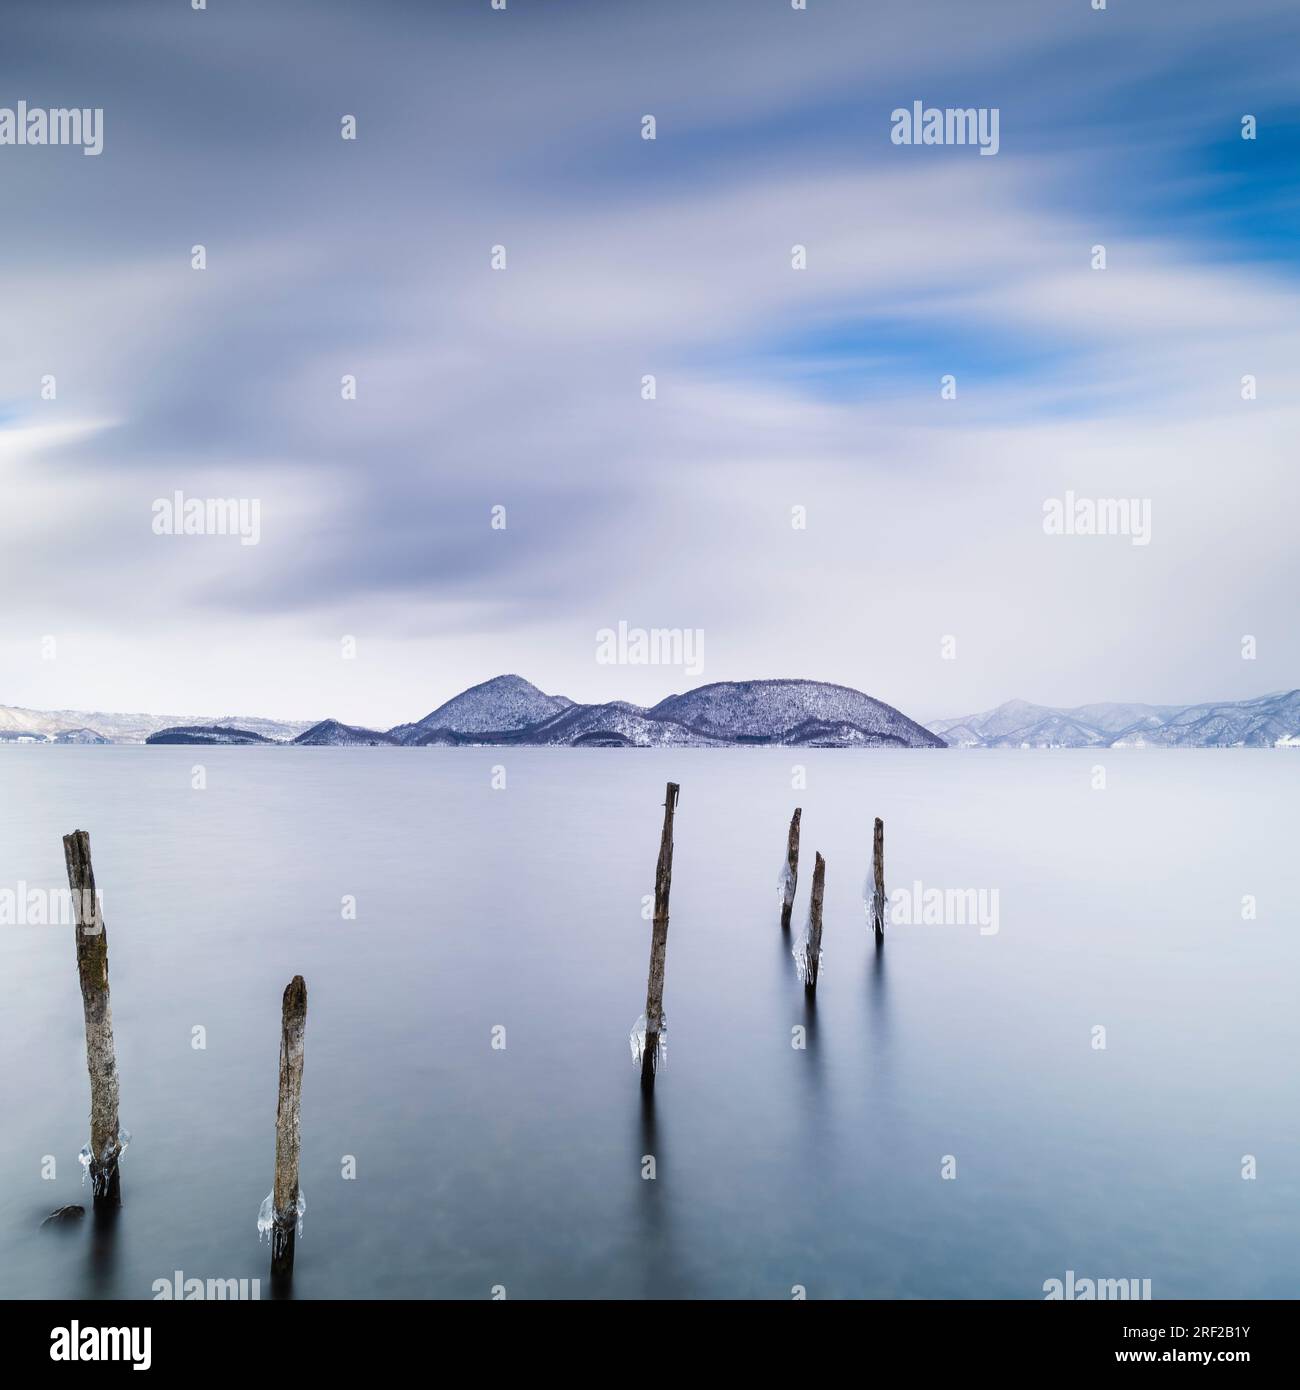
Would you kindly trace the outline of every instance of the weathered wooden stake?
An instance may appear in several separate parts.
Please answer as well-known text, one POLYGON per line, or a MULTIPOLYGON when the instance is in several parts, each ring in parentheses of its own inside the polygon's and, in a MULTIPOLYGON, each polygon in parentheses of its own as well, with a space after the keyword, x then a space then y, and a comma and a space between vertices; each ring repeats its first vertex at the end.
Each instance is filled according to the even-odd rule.
POLYGON ((75 914, 76 952, 85 1026, 87 1061, 91 1091, 89 1165, 95 1207, 120 1206, 119 1080, 117 1072, 109 990, 107 938, 95 884, 88 832, 77 830, 63 837, 68 880, 75 914))
POLYGON ((786 864, 781 911, 781 927, 783 931, 789 930, 797 882, 801 814, 801 808, 796 808, 791 819, 788 835, 786 864))
POLYGON ((806 946, 807 954, 805 981, 806 993, 815 992, 819 971, 821 949, 825 862, 820 853, 816 853, 810 901, 808 938, 806 946))
POLYGON ((673 821, 680 785, 669 782, 666 788, 663 825, 656 871, 652 939, 645 1014, 646 1026, 641 1061, 641 1081, 643 1086, 653 1086, 663 1025, 663 998, 673 850, 673 821))
POLYGON ((276 1149, 271 1238, 273 1276, 291 1274, 293 1268, 299 1200, 300 1110, 307 994, 302 976, 294 976, 283 994, 278 1104, 276 1126, 276 1149))
POLYGON ((873 849, 873 870, 874 878, 873 901, 873 925, 877 944, 883 942, 885 921, 884 852, 884 828, 882 818, 876 817, 874 824, 873 849))

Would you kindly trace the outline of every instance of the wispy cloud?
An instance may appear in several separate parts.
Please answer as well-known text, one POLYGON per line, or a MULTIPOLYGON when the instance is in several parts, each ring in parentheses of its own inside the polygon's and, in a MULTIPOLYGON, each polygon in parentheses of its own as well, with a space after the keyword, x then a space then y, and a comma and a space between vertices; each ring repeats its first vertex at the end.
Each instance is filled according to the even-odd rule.
MULTIPOLYGON (((23 703, 245 708, 393 723, 506 666, 579 698, 607 695, 591 634, 621 618, 708 630, 710 677, 804 674, 842 680, 924 713, 979 707, 1015 693, 1066 703, 1105 697, 1189 699, 1293 683, 1298 652, 1288 602, 1296 579, 1284 441, 1294 434, 1300 319, 1294 251, 1249 229, 1295 215, 1295 181, 1268 153, 1294 124, 1287 49, 1300 27, 1292 5, 1186 3, 1177 10, 937 3, 879 15, 825 0, 804 12, 739 5, 431 9, 223 5, 203 15, 75 5, 56 59, 38 6, 17 15, 0 74, 15 95, 105 106, 105 153, 95 161, 0 150, 23 216, 6 224, 0 345, 0 580, 6 595, 1 698, 23 703), (1154 503, 1155 539, 1142 555, 1042 544, 1041 499, 1070 485, 1142 490, 1154 503), (257 548, 168 542, 149 533, 150 500, 173 491, 260 498, 264 536, 257 548), (1001 153, 889 145, 889 109, 912 100, 1001 107, 1001 153), (77 613, 59 662, 41 662, 36 643, 77 613), (1243 670, 1238 634, 1262 632, 1259 662, 1243 670), (363 660, 338 661, 341 634, 357 634, 363 660), (1242 113, 1260 118, 1259 141, 1239 140, 1242 113), (358 115, 358 141, 338 139, 345 112, 358 115), (939 660, 942 635, 957 634, 959 660, 939 660), (654 143, 638 138, 644 113, 659 120, 654 143)), ((658 672, 618 691, 649 700, 665 692, 658 672)))

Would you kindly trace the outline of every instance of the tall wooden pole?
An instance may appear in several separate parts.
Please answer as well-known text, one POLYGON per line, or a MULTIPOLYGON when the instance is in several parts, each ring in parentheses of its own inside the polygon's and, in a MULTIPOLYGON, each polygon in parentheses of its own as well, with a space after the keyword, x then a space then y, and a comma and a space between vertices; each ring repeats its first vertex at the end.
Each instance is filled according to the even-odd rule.
POLYGON ((809 993, 815 992, 818 978, 821 952, 823 902, 824 892, 825 862, 820 853, 816 853, 813 879, 810 900, 808 938, 806 945, 805 990, 809 993))
POLYGON ((874 880, 872 913, 875 936, 877 944, 883 943, 885 922, 884 849, 884 828, 882 818, 876 817, 874 824, 873 847, 873 872, 874 880))
POLYGON ((646 1025, 641 1060, 641 1080, 643 1086, 653 1086, 657 1064, 661 1034, 664 1030, 663 999, 673 851, 673 831, 674 815, 680 784, 667 783, 661 841, 656 871, 652 936, 645 1015, 646 1025))
POLYGON ((782 882, 781 927, 783 931, 789 930, 797 882, 801 812, 801 808, 796 808, 791 819, 788 835, 785 873, 782 882))
POLYGON ((293 1268, 299 1201, 300 1113, 307 993, 303 977, 295 976, 286 988, 283 995, 276 1138, 275 1174, 272 1198, 272 1275, 289 1275, 293 1268))
POLYGON ((91 1100, 90 1115, 89 1170, 95 1207, 114 1207, 120 1204, 119 1083, 116 1062, 109 989, 107 939, 96 889, 88 832, 77 830, 63 837, 67 873, 75 914, 77 963, 83 1006, 91 1100))

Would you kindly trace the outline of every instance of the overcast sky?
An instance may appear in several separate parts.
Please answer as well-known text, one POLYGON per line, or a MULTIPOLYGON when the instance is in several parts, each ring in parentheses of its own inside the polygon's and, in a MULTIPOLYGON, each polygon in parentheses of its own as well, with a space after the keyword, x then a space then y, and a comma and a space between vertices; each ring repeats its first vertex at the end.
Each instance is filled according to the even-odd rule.
POLYGON ((918 0, 912 4, 771 0, 398 3, 244 0, 37 4, 7 0, 0 105, 103 107, 104 151, 0 145, 0 702, 34 707, 339 718, 378 727, 421 716, 464 686, 509 670, 571 698, 649 701, 705 681, 801 675, 857 686, 919 718, 965 714, 1015 696, 1052 704, 1243 697, 1300 683, 1296 548, 1300 351, 1297 46, 1300 12, 1293 0, 1216 1, 918 0), (891 110, 925 105, 999 108, 999 151, 891 143, 891 110), (704 671, 596 663, 596 630, 618 624, 703 630, 704 671), (153 501, 175 494, 260 500, 261 540, 153 534, 153 501), (1150 500, 1151 541, 1044 534, 1044 501, 1076 496, 1150 500))

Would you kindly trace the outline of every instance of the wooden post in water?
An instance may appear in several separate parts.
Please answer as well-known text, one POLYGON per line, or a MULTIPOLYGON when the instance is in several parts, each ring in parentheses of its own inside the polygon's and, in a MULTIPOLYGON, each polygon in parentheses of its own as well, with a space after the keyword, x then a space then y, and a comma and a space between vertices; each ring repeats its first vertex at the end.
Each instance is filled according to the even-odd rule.
POLYGON ((825 863, 820 853, 816 853, 810 901, 808 939, 806 944, 807 958, 806 962, 805 991, 814 994, 817 984, 821 950, 825 863))
POLYGON ((781 909, 781 927, 784 932, 790 929, 792 910, 796 892, 800 834, 801 808, 796 808, 791 819, 788 835, 785 877, 783 883, 783 895, 781 909))
POLYGON ((303 978, 295 975, 283 994, 276 1139, 275 1174, 272 1198, 272 1219, 271 1240, 273 1276, 286 1276, 292 1273, 294 1258, 299 1199, 300 1114, 307 993, 303 978))
POLYGON ((641 1081, 643 1086, 653 1087, 663 1022, 663 998, 673 850, 673 826, 675 809, 680 785, 669 781, 667 785, 661 841, 656 871, 652 939, 645 1014, 646 1025, 641 1061, 641 1081))
POLYGON ((119 1088, 110 1003, 106 933, 96 890, 88 832, 77 830, 63 837, 68 880, 75 914, 77 963, 83 1006, 91 1100, 88 1168, 96 1208, 120 1206, 119 1088))
POLYGON ((873 900, 873 926, 877 944, 881 944, 884 938, 885 912, 884 859, 884 828, 882 818, 876 817, 874 824, 873 849, 873 873, 874 877, 873 900))

